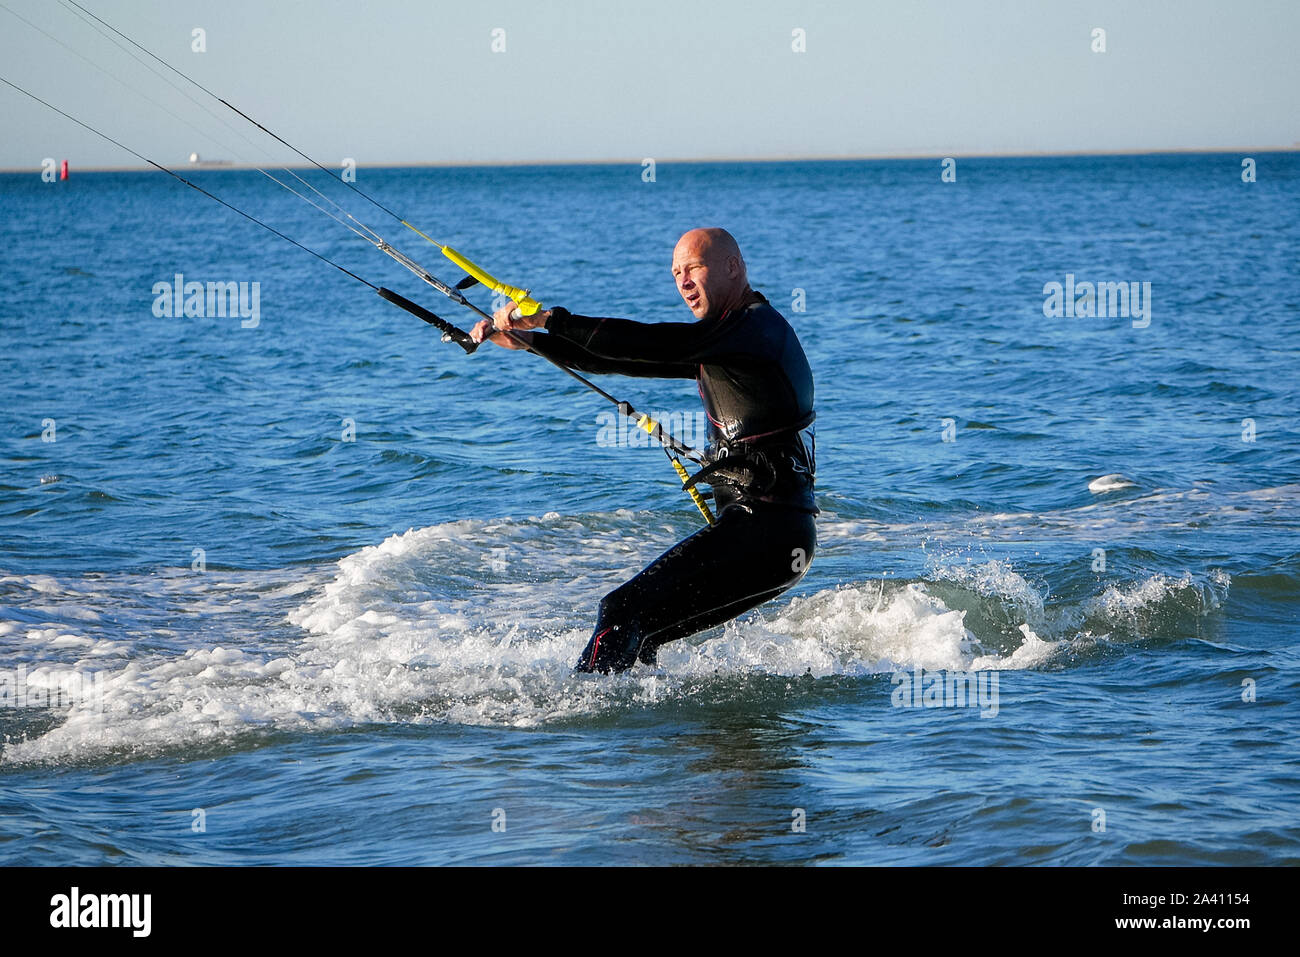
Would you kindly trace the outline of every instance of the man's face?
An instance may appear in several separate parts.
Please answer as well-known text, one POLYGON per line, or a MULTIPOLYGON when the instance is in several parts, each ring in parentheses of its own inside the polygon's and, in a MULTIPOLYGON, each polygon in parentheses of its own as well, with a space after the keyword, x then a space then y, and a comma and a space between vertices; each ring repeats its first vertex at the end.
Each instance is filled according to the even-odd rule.
POLYGON ((697 319, 715 318, 735 282, 736 269, 725 258, 721 262, 706 239, 698 239, 687 233, 679 242, 674 251, 672 270, 676 286, 687 305, 697 319))

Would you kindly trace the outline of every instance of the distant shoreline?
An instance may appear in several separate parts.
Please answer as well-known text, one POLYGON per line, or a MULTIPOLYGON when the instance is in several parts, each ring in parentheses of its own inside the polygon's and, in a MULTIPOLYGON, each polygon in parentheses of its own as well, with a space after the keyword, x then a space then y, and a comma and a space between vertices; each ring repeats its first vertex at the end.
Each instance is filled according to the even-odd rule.
MULTIPOLYGON (((1110 150, 946 152, 888 153, 849 155, 800 155, 761 157, 654 158, 658 165, 691 164, 936 160, 948 157, 967 159, 995 159, 1014 158, 1134 156, 1278 153, 1300 152, 1300 143, 1288 146, 1211 147, 1110 150)), ((357 169, 449 168, 511 168, 577 166, 640 166, 644 158, 499 161, 489 162, 437 161, 381 163, 357 163, 357 169)), ((174 171, 243 171, 259 169, 257 165, 213 160, 194 164, 187 161, 169 166, 174 171)), ((150 165, 110 166, 78 166, 70 161, 70 173, 129 172, 154 170, 150 165)), ((0 174, 41 172, 41 166, 0 168, 0 174)), ((293 169, 314 169, 312 164, 281 164, 268 162, 266 166, 293 169)))

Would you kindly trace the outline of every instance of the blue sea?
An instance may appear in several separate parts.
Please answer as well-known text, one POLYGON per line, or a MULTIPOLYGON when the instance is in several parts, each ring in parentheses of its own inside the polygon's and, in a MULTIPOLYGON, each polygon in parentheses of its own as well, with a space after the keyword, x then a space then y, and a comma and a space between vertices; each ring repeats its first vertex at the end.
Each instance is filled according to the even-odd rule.
MULTIPOLYGON (((957 159, 952 183, 938 160, 659 164, 651 182, 640 165, 358 169, 356 186, 550 305, 653 322, 690 320, 669 275, 673 242, 689 227, 722 224, 740 240, 752 282, 797 328, 817 387, 819 550, 794 590, 732 623, 664 647, 658 663, 615 676, 571 674, 601 597, 702 523, 662 453, 610 417, 613 407, 537 357, 488 346, 471 356, 347 276, 159 172, 0 174, 0 864, 964 864, 1274 865, 1300 863, 1300 153, 1258 153, 1251 183, 1237 154, 957 159), (166 286, 244 283, 243 311, 175 310, 166 286)), ((389 286, 466 328, 475 319, 348 230, 256 171, 199 167, 185 176, 373 283, 389 286)), ((600 377, 600 385, 702 443, 694 383, 600 377)), ((447 282, 462 275, 431 246, 323 172, 298 173, 447 282)))

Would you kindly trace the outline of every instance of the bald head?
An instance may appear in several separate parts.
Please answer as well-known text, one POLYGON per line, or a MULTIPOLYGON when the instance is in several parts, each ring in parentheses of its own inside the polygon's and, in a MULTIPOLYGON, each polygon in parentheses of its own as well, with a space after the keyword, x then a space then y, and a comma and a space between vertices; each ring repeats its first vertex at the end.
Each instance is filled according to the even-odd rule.
POLYGON ((746 267, 737 242, 725 229, 710 227, 690 230, 680 238, 674 250, 672 271, 678 290, 697 319, 718 318, 739 304, 749 292, 746 267))

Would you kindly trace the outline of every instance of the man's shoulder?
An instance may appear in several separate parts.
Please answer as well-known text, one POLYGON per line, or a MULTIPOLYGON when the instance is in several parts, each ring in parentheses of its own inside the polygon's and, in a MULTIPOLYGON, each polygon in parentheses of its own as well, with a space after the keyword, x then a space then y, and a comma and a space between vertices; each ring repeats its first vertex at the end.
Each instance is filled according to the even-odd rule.
POLYGON ((770 302, 762 293, 753 292, 751 297, 740 310, 741 314, 748 318, 758 318, 768 320, 776 319, 782 322, 789 322, 770 302))
POLYGON ((755 292, 755 298, 746 305, 741 314, 751 329, 764 329, 779 337, 792 336, 798 338, 793 326, 786 317, 761 294, 755 292))

